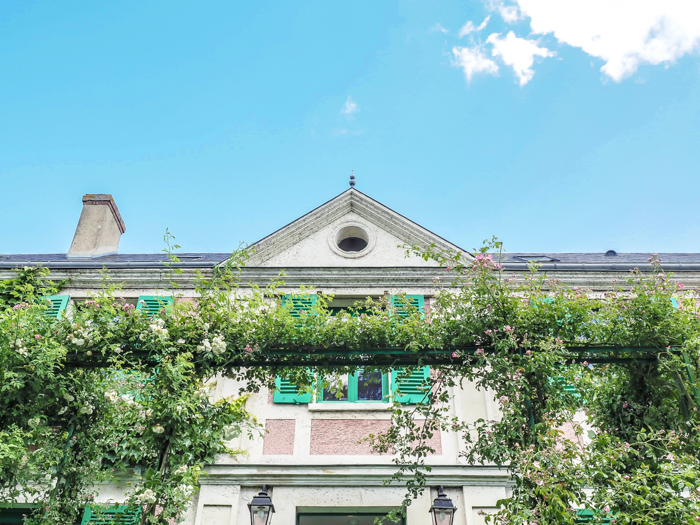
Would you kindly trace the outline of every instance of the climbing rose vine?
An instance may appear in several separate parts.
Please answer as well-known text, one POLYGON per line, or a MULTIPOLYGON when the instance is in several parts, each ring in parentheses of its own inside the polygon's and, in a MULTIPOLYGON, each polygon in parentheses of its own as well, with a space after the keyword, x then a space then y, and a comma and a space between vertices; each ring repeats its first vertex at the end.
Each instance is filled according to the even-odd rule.
MULTIPOLYGON (((635 271, 604 293, 569 286, 536 270, 509 275, 499 263, 500 244, 492 241, 469 260, 457 254, 416 247, 408 249, 440 265, 429 310, 419 311, 403 297, 368 299, 347 312, 331 316, 329 295, 319 295, 300 310, 281 291, 284 275, 260 288, 239 285, 246 252, 234 254, 229 263, 197 281, 196 301, 179 301, 151 317, 121 298, 119 288, 108 282, 86 302, 57 320, 46 317, 43 297, 53 285, 45 270, 22 270, 15 280, 2 283, 0 322, 0 497, 6 506, 29 496, 36 504, 27 523, 72 523, 93 502, 102 482, 117 481, 127 487, 126 505, 140 511, 141 523, 173 523, 182 519, 203 470, 221 453, 237 454, 232 441, 242 433, 260 433, 255 417, 245 411, 246 395, 274 385, 275 376, 287 377, 301 389, 311 389, 357 368, 386 371, 393 365, 375 360, 373 350, 382 349, 410 364, 394 371, 406 375, 429 359, 440 358, 425 386, 425 402, 410 407, 394 403, 391 429, 370 439, 377 451, 394 453, 398 476, 407 481, 406 505, 424 489, 431 437, 440 430, 461 435, 465 463, 497 465, 510 472, 511 495, 499 503, 499 512, 487 518, 494 523, 576 523, 578 510, 587 510, 591 523, 678 524, 700 521, 698 446, 698 309, 693 295, 653 260, 650 273, 635 271), (480 419, 453 410, 453 399, 468 382, 492 396, 499 408, 497 417, 480 419), (242 387, 238 397, 220 398, 216 382, 235 378, 242 387), (318 365, 332 355, 332 365, 318 365)), ((172 283, 177 284, 177 264, 170 264, 172 283)), ((295 296, 308 299, 314 290, 301 290, 295 296)))

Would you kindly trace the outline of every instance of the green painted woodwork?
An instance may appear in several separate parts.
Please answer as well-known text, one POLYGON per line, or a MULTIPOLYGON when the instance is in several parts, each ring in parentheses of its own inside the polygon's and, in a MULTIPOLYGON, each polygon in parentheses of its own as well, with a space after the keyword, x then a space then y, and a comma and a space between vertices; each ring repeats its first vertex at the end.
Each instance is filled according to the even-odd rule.
MULTIPOLYGON (((595 517, 595 513, 589 509, 584 509, 577 511, 577 515, 576 524, 586 524, 593 521, 595 517)), ((606 524, 608 523, 612 523, 613 517, 603 518, 602 523, 606 524)))
MULTIPOLYGON (((342 513, 331 513, 327 512, 319 513, 297 513, 296 525, 316 525, 320 523, 328 525, 345 525, 351 522, 353 519, 361 525, 370 525, 377 522, 374 520, 385 518, 387 514, 363 513, 364 508, 360 507, 350 512, 342 513)), ((396 521, 382 520, 381 522, 390 525, 406 525, 406 518, 400 518, 396 521)))
MULTIPOLYGON (((416 404, 424 402, 427 394, 424 383, 430 376, 430 368, 427 366, 416 368, 409 377, 401 379, 403 368, 396 368, 391 375, 391 389, 395 400, 405 404, 416 404), (396 392, 400 390, 400 394, 396 392)), ((409 313, 409 308, 406 302, 424 313, 425 304, 423 295, 405 295, 405 302, 401 296, 390 296, 390 303, 395 308, 398 315, 402 317, 408 317, 409 313)))
POLYGON ((161 311, 165 310, 166 312, 172 309, 174 302, 173 297, 165 296, 147 296, 139 296, 137 303, 136 310, 146 312, 149 317, 159 315, 161 311))
POLYGON ((115 506, 107 509, 94 511, 89 507, 87 507, 80 525, 138 525, 139 522, 140 510, 135 510, 127 511, 128 506, 115 506))
MULTIPOLYGON (((275 381, 276 390, 273 394, 273 403, 301 404, 307 404, 311 402, 312 398, 312 393, 298 393, 298 387, 285 378, 277 377, 275 381)), ((296 318, 301 318, 304 312, 313 307, 317 300, 317 295, 300 296, 298 295, 287 295, 282 298, 283 305, 291 303, 291 315, 296 318)))
POLYGON ((42 299, 49 301, 50 305, 44 314, 48 317, 57 318, 57 319, 61 317, 61 313, 66 311, 70 298, 70 296, 66 295, 57 295, 53 296, 46 296, 42 299))
POLYGON ((382 392, 382 399, 376 400, 359 399, 359 380, 358 373, 354 373, 348 375, 348 391, 347 400, 323 400, 323 388, 320 379, 317 386, 317 402, 334 403, 340 402, 351 403, 386 403, 390 401, 389 394, 389 376, 387 373, 383 373, 381 378, 382 392))
POLYGON ((425 381, 430 377, 430 367, 424 366, 415 369, 407 378, 401 378, 403 369, 399 368, 392 371, 392 390, 395 400, 403 404, 417 404, 425 402, 427 397, 427 391, 425 381))
POLYGON ((301 404, 307 404, 311 402, 312 393, 299 393, 297 387, 287 379, 277 377, 275 380, 276 389, 273 394, 273 402, 276 403, 301 404))
POLYGON ((301 318, 304 312, 308 312, 309 309, 313 307, 317 300, 317 296, 313 294, 305 296, 299 295, 285 295, 283 298, 283 306, 291 302, 292 306, 291 315, 296 318, 301 318))
POLYGON ((402 317, 408 317, 409 311, 410 309, 408 305, 418 309, 423 313, 425 304, 423 295, 407 295, 405 296, 390 296, 390 304, 395 308, 398 315, 402 317), (405 297, 405 301, 401 298, 405 297))
POLYGON ((566 379, 562 376, 559 376, 552 378, 553 382, 560 384, 562 389, 566 392, 574 394, 578 394, 578 390, 576 386, 571 384, 567 383, 566 379))
POLYGON ((28 515, 32 509, 28 508, 0 508, 0 525, 19 525, 24 523, 24 515, 28 515))

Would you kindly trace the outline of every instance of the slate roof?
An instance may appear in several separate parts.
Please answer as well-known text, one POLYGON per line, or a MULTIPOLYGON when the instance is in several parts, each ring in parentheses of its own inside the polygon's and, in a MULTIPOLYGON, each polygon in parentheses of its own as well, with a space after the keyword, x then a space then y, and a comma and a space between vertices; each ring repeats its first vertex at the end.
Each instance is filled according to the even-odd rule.
MULTIPOLYGON (((607 256, 603 253, 577 253, 521 252, 503 254, 501 262, 506 269, 521 270, 527 268, 529 258, 535 257, 543 270, 600 271, 619 271, 638 267, 642 269, 648 268, 651 253, 619 253, 613 256, 607 256)), ((65 254, 30 254, 0 255, 0 268, 13 268, 25 266, 41 265, 50 268, 78 269, 103 268, 163 268, 163 263, 168 261, 166 255, 162 253, 155 254, 118 254, 89 259, 68 259, 65 254)), ((700 253, 660 253, 661 264, 664 269, 677 271, 700 271, 700 253)), ((181 262, 175 266, 185 268, 207 268, 212 267, 226 260, 231 253, 183 253, 177 254, 181 262)))
MULTIPOLYGON (((0 254, 0 268, 28 266, 39 264, 51 268, 101 268, 105 266, 109 268, 124 268, 128 267, 141 268, 156 267, 163 268, 163 262, 167 262, 167 256, 163 253, 155 254, 121 254, 107 255, 102 257, 81 259, 67 258, 66 254, 26 254, 6 255, 0 254)), ((231 253, 177 253, 180 262, 175 266, 182 267, 204 268, 212 267, 230 257, 231 253)))
MULTIPOLYGON (((537 252, 523 252, 521 253, 507 253, 503 255, 502 261, 507 262, 521 262, 534 256, 539 257, 544 256, 563 263, 635 263, 646 264, 654 254, 650 253, 619 253, 607 256, 603 253, 559 253, 537 252)), ((657 254, 663 263, 700 263, 700 253, 663 253, 657 254)))

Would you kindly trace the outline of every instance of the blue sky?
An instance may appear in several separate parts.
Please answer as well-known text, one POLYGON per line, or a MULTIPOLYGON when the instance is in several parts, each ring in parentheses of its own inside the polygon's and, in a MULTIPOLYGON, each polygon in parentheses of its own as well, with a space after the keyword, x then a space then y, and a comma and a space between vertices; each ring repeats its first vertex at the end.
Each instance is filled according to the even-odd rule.
POLYGON ((122 253, 159 252, 166 226, 186 251, 231 251, 241 241, 254 242, 346 189, 349 172, 354 169, 360 190, 460 246, 470 249, 496 234, 510 251, 700 251, 698 199, 700 187, 700 2, 668 2, 580 0, 551 4, 552 0, 404 2, 183 2, 179 1, 43 2, 4 0, 0 10, 0 253, 62 253, 68 249, 86 193, 112 193, 128 227, 119 247, 122 253))

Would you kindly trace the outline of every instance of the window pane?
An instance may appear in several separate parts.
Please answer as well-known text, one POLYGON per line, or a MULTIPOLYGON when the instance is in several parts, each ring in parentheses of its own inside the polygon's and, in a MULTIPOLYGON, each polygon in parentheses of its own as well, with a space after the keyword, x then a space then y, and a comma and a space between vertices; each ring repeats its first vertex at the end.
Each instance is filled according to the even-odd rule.
POLYGON ((357 371, 358 383, 358 401, 380 401, 383 399, 382 384, 382 375, 380 371, 366 372, 362 370, 357 371))
POLYGON ((348 374, 341 376, 340 382, 333 382, 333 384, 326 386, 323 392, 323 401, 348 401, 348 374))

